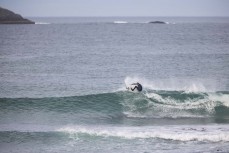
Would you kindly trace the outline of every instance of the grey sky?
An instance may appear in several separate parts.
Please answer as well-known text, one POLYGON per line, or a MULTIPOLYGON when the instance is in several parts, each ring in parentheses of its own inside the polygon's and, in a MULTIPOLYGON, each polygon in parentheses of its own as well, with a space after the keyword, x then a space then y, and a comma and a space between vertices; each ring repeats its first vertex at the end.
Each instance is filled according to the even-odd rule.
POLYGON ((229 0, 0 0, 0 6, 11 10, 24 16, 87 16, 229 16, 229 0))

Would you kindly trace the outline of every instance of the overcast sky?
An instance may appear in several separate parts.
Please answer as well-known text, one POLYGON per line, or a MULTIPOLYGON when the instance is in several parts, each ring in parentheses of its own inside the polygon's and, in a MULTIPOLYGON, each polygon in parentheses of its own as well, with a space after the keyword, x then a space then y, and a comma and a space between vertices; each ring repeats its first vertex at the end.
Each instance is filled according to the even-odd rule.
POLYGON ((47 16, 51 17, 54 16, 229 16, 229 0, 0 0, 0 6, 11 10, 15 12, 24 16, 32 17, 41 16, 47 16))

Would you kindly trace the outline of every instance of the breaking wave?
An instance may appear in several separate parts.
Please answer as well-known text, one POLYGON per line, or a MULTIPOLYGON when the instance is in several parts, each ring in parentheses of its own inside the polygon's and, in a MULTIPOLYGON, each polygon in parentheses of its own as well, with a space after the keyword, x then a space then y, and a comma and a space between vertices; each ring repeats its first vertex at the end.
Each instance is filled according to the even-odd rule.
POLYGON ((68 97, 61 97, 39 98, 0 98, 0 110, 5 111, 10 111, 19 109, 22 110, 27 110, 29 109, 38 111, 42 110, 66 113, 81 113, 81 116, 86 115, 90 113, 94 115, 91 116, 96 116, 108 118, 126 117, 135 118, 210 118, 229 119, 229 92, 214 92, 210 93, 204 92, 198 92, 172 91, 155 90, 141 93, 133 93, 126 91, 120 91, 112 93, 97 94, 91 95, 68 97))
POLYGON ((68 133, 72 136, 78 137, 86 135, 92 136, 113 137, 118 137, 128 139, 139 139, 152 138, 169 140, 180 141, 203 141, 218 142, 222 141, 227 142, 229 141, 229 137, 228 126, 220 126, 214 125, 212 126, 184 126, 176 127, 178 126, 159 127, 155 126, 135 127, 94 127, 92 128, 79 126, 77 127, 64 127, 57 130, 59 132, 64 132, 68 133))

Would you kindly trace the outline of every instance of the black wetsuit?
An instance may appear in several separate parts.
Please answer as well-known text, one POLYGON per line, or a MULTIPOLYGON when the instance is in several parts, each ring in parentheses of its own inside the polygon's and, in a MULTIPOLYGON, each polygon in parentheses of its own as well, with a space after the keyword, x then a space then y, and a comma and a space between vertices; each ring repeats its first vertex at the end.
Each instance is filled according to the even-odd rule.
POLYGON ((142 91, 142 85, 138 83, 135 83, 131 85, 137 85, 132 89, 131 87, 132 92, 133 91, 137 88, 138 91, 142 91))

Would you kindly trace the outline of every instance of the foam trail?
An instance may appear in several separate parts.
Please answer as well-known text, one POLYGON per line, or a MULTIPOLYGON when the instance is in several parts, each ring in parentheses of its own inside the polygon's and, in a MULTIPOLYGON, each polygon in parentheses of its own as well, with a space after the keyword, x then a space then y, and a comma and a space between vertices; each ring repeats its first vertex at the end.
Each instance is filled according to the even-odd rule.
POLYGON ((150 126, 140 127, 106 127, 108 126, 102 127, 103 126, 97 127, 79 127, 81 126, 75 127, 64 127, 57 130, 57 131, 62 132, 66 132, 70 134, 87 134, 93 136, 114 137, 118 137, 128 139, 136 139, 141 138, 139 139, 150 138, 156 138, 169 140, 182 141, 203 141, 218 142, 222 141, 227 142, 229 141, 229 137, 228 126, 222 126, 215 125, 213 126, 198 126, 192 127, 184 126, 176 127, 178 126, 161 127, 153 126, 155 127, 150 126))
POLYGON ((182 125, 176 126, 178 125, 158 126, 142 126, 138 127, 134 126, 77 126, 71 125, 59 127, 39 125, 32 125, 34 126, 23 124, 13 124, 9 125, 1 125, 0 132, 27 132, 31 133, 36 132, 42 132, 46 133, 61 132, 68 133, 70 137, 75 136, 79 138, 85 134, 91 136, 112 137, 116 137, 124 139, 150 139, 148 138, 157 139, 161 139, 177 141, 198 141, 219 142, 229 142, 229 129, 228 125, 220 125, 216 124, 212 125, 182 125))

